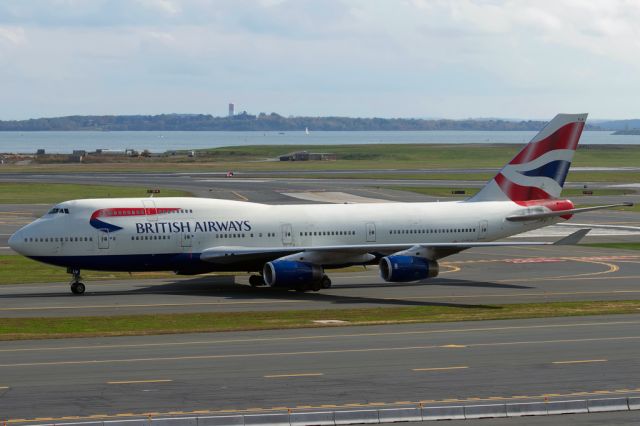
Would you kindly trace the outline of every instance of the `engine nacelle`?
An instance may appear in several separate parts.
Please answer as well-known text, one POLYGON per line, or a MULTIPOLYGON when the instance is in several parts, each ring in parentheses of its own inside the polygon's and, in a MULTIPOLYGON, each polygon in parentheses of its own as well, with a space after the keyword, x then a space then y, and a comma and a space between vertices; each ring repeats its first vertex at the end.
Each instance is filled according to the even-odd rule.
POLYGON ((436 277, 439 272, 439 264, 435 261, 420 257, 403 255, 391 255, 381 259, 379 264, 380 274, 383 279, 388 282, 409 282, 436 277))
POLYGON ((265 283, 269 286, 274 287, 294 288, 298 286, 314 282, 320 281, 324 274, 323 268, 319 266, 310 263, 286 260, 277 260, 266 263, 263 269, 263 275, 265 283))

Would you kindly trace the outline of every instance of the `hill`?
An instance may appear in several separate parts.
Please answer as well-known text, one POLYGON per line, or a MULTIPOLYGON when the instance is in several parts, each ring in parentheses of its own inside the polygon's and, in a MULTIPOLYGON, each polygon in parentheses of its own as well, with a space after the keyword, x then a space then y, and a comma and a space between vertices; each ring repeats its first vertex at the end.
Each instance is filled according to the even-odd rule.
MULTIPOLYGON (((546 122, 540 121, 516 121, 496 119, 483 120, 469 119, 464 120, 395 118, 310 117, 285 117, 275 113, 254 115, 244 113, 230 117, 215 117, 211 115, 199 114, 126 115, 104 116, 72 116, 9 121, 0 121, 0 131, 300 131, 306 128, 316 131, 390 131, 443 130, 474 130, 503 131, 516 130, 535 131, 541 129, 546 122)), ((599 128, 587 125, 594 130, 599 128)))

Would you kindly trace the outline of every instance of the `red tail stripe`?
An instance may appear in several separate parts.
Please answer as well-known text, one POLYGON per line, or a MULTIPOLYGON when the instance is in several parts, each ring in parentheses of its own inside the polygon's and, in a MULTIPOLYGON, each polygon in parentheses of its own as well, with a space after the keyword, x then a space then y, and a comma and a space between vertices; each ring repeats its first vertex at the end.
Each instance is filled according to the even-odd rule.
POLYGON ((584 126, 584 122, 573 122, 565 125, 544 139, 537 142, 528 144, 509 164, 520 164, 529 162, 552 150, 563 149, 568 149, 575 150, 577 146, 582 130, 584 126))
POLYGON ((519 185, 509 180, 503 175, 500 172, 495 178, 496 182, 509 199, 516 202, 521 201, 544 199, 549 199, 553 197, 541 189, 536 187, 524 186, 519 185))

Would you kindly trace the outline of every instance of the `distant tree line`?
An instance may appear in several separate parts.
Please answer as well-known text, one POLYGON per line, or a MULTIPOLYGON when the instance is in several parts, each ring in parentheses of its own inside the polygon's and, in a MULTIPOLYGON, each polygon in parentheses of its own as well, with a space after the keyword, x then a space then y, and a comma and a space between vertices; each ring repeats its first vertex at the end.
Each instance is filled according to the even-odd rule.
MULTIPOLYGON (((480 120, 469 119, 461 120, 437 119, 381 118, 317 117, 285 117, 276 113, 253 115, 244 112, 231 117, 215 117, 211 115, 197 114, 127 115, 105 116, 71 116, 51 118, 43 118, 15 121, 0 121, 0 131, 299 131, 307 128, 313 131, 401 131, 424 130, 468 130, 509 131, 514 130, 535 131, 542 128, 546 122, 538 121, 480 120)), ((587 129, 600 130, 595 126, 587 125, 587 129)))

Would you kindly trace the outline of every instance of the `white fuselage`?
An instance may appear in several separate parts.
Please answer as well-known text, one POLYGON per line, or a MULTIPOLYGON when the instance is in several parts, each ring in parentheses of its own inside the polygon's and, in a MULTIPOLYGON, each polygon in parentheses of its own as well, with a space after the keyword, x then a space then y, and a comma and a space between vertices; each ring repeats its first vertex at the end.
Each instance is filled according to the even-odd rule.
MULTIPOLYGON (((329 245, 435 243, 491 241, 554 223, 562 219, 552 218, 530 222, 509 222, 507 216, 524 213, 531 209, 509 201, 476 202, 341 204, 270 205, 215 199, 187 198, 109 199, 74 200, 59 204, 48 214, 21 229, 11 238, 11 246, 22 254, 45 262, 63 266, 110 270, 176 270, 183 261, 193 263, 204 250, 219 247, 308 247, 329 245)), ((248 270, 241 263, 225 269, 248 270)))

